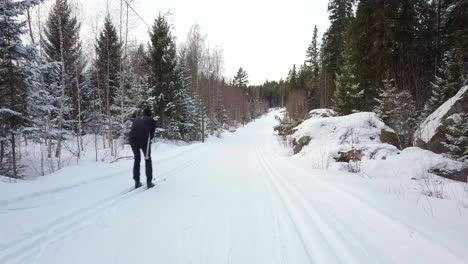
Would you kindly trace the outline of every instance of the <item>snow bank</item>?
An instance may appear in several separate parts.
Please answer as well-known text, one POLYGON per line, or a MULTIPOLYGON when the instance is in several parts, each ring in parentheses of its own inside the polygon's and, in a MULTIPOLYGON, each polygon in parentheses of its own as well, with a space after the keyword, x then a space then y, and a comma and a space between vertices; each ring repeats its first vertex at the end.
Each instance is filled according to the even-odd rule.
POLYGON ((439 154, 416 147, 411 147, 405 149, 398 154, 400 155, 389 155, 386 160, 380 160, 364 159, 361 166, 362 172, 371 177, 387 178, 394 177, 399 177, 407 179, 423 179, 429 176, 434 176, 431 171, 435 170, 446 171, 455 171, 463 169, 463 163, 449 159, 439 154))
POLYGON ((416 132, 414 137, 417 141, 418 138, 427 143, 435 136, 443 120, 447 116, 449 112, 453 107, 455 103, 462 99, 464 95, 468 92, 468 86, 463 86, 456 95, 447 101, 443 104, 434 112, 425 119, 416 132))

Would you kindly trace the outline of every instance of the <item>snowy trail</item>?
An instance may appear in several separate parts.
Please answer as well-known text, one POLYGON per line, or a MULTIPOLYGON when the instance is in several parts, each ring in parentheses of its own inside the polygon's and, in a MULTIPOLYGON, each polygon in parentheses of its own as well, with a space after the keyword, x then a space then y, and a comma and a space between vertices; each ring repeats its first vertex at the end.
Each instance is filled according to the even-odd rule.
POLYGON ((182 150, 178 153, 155 158, 154 165, 158 183, 155 189, 128 191, 131 184, 131 161, 118 162, 118 172, 108 174, 96 172, 95 178, 68 187, 17 198, 0 204, 0 226, 5 226, 6 237, 0 238, 0 263, 270 263, 468 263, 466 259, 457 255, 437 241, 432 240, 401 222, 395 217, 379 210, 321 178, 321 171, 307 171, 291 162, 284 156, 272 130, 276 111, 219 140, 212 140, 199 147, 182 150))

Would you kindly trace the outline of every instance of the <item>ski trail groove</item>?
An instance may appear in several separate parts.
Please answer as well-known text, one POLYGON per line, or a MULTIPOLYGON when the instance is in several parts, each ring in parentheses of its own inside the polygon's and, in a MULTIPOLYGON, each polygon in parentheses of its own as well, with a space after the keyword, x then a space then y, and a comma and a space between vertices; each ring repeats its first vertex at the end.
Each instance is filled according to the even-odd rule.
MULTIPOLYGON (((321 189, 334 194, 341 201, 347 201, 347 205, 353 207, 356 212, 366 212, 367 217, 365 218, 361 215, 355 215, 366 228, 372 227, 372 223, 380 223, 380 229, 385 225, 387 230, 393 230, 393 233, 408 234, 410 228, 404 224, 361 200, 353 195, 334 186, 324 180, 312 175, 303 168, 296 166, 289 160, 285 159, 281 159, 281 161, 286 160, 285 164, 288 166, 288 172, 293 175, 310 175, 309 180, 313 182, 315 186, 320 186, 321 189)), ((280 173, 276 173, 283 185, 287 186, 296 193, 297 197, 301 197, 305 209, 314 207, 320 215, 324 216, 326 223, 334 223, 335 225, 328 224, 328 230, 334 230, 335 234, 345 239, 341 241, 334 241, 343 244, 346 239, 351 247, 349 240, 356 241, 361 245, 353 245, 354 249, 352 249, 348 252, 360 252, 369 255, 369 250, 366 250, 374 247, 372 241, 368 241, 362 237, 360 237, 358 233, 352 234, 355 227, 350 227, 348 223, 344 223, 338 212, 330 210, 336 208, 336 204, 326 200, 322 201, 327 204, 322 208, 330 208, 320 210, 321 207, 317 206, 313 199, 307 199, 301 191, 299 186, 294 181, 285 179, 280 173), (351 237, 342 236, 338 230, 346 231, 346 235, 351 237), (309 207, 305 206, 309 203, 309 207)), ((451 256, 449 263, 465 263, 458 256, 454 254, 447 248, 427 238, 424 234, 415 233, 412 235, 415 242, 425 246, 431 253, 435 252, 433 257, 447 256, 451 256)), ((280 162, 277 148, 275 152, 275 150, 270 149, 270 156, 275 159, 275 164, 280 162)), ((384 253, 388 254, 388 249, 384 250, 375 248, 376 250, 380 250, 384 253)), ((273 162, 268 165, 274 169, 273 162)), ((266 146, 272 147, 275 145, 267 144, 266 146)), ((262 156, 268 156, 265 151, 262 156)), ((378 254, 375 257, 383 256, 378 254)), ((347 263, 350 261, 345 258, 347 263)), ((377 229, 374 231, 382 231, 377 229)))
POLYGON ((308 230, 303 230, 306 225, 303 221, 300 211, 294 206, 292 202, 286 194, 284 190, 273 180, 271 176, 271 172, 265 164, 257 148, 257 157, 260 165, 263 169, 269 181, 274 188, 278 196, 282 202, 287 211, 287 214, 294 226, 295 231, 298 238, 299 238, 304 251, 306 254, 310 262, 313 262, 313 252, 310 251, 309 243, 308 242, 311 238, 311 234, 308 230))
POLYGON ((259 149, 260 162, 267 172, 272 182, 279 191, 293 215, 292 219, 300 231, 306 249, 312 260, 322 263, 334 263, 341 262, 345 259, 347 263, 354 263, 354 258, 350 251, 332 230, 320 217, 316 212, 314 212, 301 196, 286 182, 281 177, 274 169, 274 167, 264 158, 265 154, 259 149), (340 252, 339 256, 335 253, 340 252))
MULTIPOLYGON (((142 188, 136 189, 132 187, 109 197, 107 197, 86 207, 60 218, 54 220, 19 239, 10 243, 0 251, 0 263, 5 263, 8 261, 15 261, 19 259, 23 259, 27 254, 32 255, 37 255, 37 251, 41 252, 50 244, 64 236, 70 235, 79 230, 83 227, 80 223, 94 216, 98 213, 102 213, 106 210, 118 205, 131 197, 135 194, 140 192, 145 189, 144 185, 142 188)), ((198 156, 171 169, 162 173, 160 177, 155 178, 154 182, 159 183, 164 181, 169 178, 181 173, 185 169, 193 165, 198 160, 198 156)))
MULTIPOLYGON (((103 182, 111 179, 124 173, 127 170, 121 170, 119 171, 102 176, 68 185, 35 192, 15 197, 11 199, 5 200, 0 200, 0 207, 8 206, 16 203, 25 201, 33 199, 47 195, 53 193, 58 193, 86 185, 103 182)), ((159 159, 154 159, 155 164, 164 163, 171 160, 175 158, 179 158, 188 154, 196 150, 202 150, 207 147, 203 145, 197 147, 193 147, 189 149, 173 155, 159 159)))

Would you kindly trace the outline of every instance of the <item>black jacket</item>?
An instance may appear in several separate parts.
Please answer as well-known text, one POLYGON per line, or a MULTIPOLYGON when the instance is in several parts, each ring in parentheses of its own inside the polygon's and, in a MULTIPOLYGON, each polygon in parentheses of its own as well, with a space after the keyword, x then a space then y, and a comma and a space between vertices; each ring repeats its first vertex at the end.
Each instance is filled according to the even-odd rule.
POLYGON ((148 116, 142 116, 135 119, 134 119, 129 135, 129 143, 132 145, 146 146, 148 138, 149 135, 151 140, 152 138, 153 140, 155 134, 156 124, 155 120, 152 118, 148 116))

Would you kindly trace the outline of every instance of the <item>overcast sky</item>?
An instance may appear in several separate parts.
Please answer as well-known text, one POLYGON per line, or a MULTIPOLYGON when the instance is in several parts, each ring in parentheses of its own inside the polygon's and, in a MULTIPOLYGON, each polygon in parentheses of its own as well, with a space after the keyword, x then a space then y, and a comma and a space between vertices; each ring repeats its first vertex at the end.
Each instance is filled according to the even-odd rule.
MULTIPOLYGON (((224 0, 134 0, 132 5, 139 14, 151 25, 159 12, 171 12, 175 35, 178 43, 184 40, 190 27, 196 22, 200 24, 202 31, 207 34, 207 39, 211 47, 218 45, 223 47, 224 61, 224 75, 231 78, 238 68, 242 67, 248 72, 250 84, 259 84, 266 80, 277 80, 286 76, 288 71, 293 65, 303 63, 305 56, 305 51, 312 38, 314 24, 318 26, 320 36, 328 26, 327 0, 224 0)), ((121 0, 76 0, 81 7, 84 30, 96 21, 102 22, 105 12, 107 3, 111 12, 117 15, 121 0)), ((147 26, 133 15, 130 22, 134 25, 130 33, 130 38, 146 43, 148 39, 147 26)), ((84 38, 93 39, 93 35, 88 33, 84 38)))

